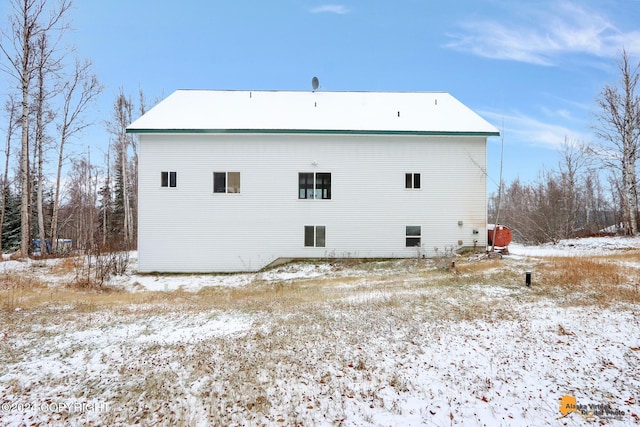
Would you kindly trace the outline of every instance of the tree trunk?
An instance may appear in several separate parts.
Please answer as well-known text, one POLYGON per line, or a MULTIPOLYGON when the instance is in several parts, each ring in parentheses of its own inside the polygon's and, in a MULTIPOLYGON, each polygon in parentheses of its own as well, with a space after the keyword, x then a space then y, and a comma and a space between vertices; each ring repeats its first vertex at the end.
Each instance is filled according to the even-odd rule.
POLYGON ((631 235, 638 236, 639 233, 638 228, 637 207, 638 205, 636 187, 635 161, 630 160, 625 162, 626 164, 624 168, 626 171, 624 178, 626 209, 629 220, 629 231, 631 235))
POLYGON ((36 179, 37 183, 36 192, 36 209, 37 215, 38 235, 40 243, 40 256, 46 256, 48 252, 46 242, 46 234, 44 224, 43 193, 44 177, 43 173, 45 133, 45 121, 44 117, 47 97, 45 86, 45 72, 47 65, 46 53, 47 49, 47 42, 46 35, 43 34, 37 41, 37 48, 38 64, 36 76, 37 91, 35 95, 35 120, 34 161, 36 164, 36 179))
MULTIPOLYGON (((28 138, 29 116, 29 73, 25 71, 22 81, 22 113, 21 124, 22 128, 21 137, 20 178, 21 186, 21 241, 20 248, 21 256, 25 257, 29 255, 30 229, 29 203, 30 199, 29 182, 29 149, 28 138)), ((25 43, 25 59, 28 58, 28 43, 25 43)), ((27 63, 24 67, 27 68, 27 63)))
POLYGON ((54 195, 52 215, 50 228, 51 244, 52 251, 54 254, 58 250, 57 246, 58 234, 58 226, 59 206, 60 192, 61 174, 63 162, 63 156, 64 142, 66 139, 64 135, 65 132, 63 127, 60 144, 57 168, 55 190, 54 195))
POLYGON ((126 138, 122 134, 121 138, 120 163, 123 185, 122 184, 124 210, 123 227, 123 236, 125 243, 129 244, 130 240, 129 217, 130 211, 128 185, 127 163, 127 149, 126 138))

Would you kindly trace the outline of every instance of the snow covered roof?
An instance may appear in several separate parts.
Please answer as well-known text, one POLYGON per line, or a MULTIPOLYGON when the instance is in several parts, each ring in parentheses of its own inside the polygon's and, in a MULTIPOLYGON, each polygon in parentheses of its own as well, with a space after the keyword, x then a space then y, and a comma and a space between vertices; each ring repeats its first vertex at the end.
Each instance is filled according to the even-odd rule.
POLYGON ((355 92, 291 91, 229 91, 207 90, 177 90, 133 123, 127 129, 127 133, 311 133, 366 134, 465 135, 498 136, 500 131, 448 93, 442 92, 355 92))

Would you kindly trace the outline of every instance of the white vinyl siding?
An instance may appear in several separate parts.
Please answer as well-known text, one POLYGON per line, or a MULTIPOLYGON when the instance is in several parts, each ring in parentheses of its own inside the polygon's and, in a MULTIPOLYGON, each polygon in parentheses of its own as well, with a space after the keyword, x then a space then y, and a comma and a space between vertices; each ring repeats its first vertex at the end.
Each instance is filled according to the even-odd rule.
POLYGON ((464 246, 486 246, 486 137, 362 135, 194 134, 141 134, 139 160, 139 271, 198 272, 256 271, 279 258, 334 257, 416 257, 415 247, 406 247, 406 225, 421 225, 421 251, 427 256, 435 255, 434 248, 443 249, 462 241, 464 246), (312 203, 299 197, 299 177, 301 173, 331 173, 330 200, 312 203), (212 172, 242 171, 242 197, 213 197, 212 172), (332 234, 323 247, 305 247, 301 242, 301 233, 305 225, 323 225, 332 234), (164 191, 158 184, 158 173, 170 170, 181 172, 179 186, 175 191, 164 191), (420 173, 421 191, 406 191, 400 180, 408 173, 420 173))

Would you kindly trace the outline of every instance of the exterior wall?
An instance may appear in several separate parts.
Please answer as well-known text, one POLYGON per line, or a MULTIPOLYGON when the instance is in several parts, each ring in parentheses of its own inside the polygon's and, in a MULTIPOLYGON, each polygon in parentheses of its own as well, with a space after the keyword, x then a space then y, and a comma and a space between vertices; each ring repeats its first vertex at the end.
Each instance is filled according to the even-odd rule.
POLYGON ((463 246, 486 245, 486 137, 372 136, 328 135, 214 134, 141 134, 139 151, 139 272, 225 272, 258 270, 279 258, 354 257, 402 257, 431 256, 461 242, 463 246), (298 200, 298 172, 331 172, 331 200, 298 200), (241 185, 240 194, 213 193, 213 171, 240 172, 241 185), (304 247, 304 225, 322 225, 326 227, 326 248, 304 247), (408 248, 404 245, 406 225, 421 225, 422 248, 408 248), (160 187, 161 171, 177 171, 177 188, 160 187), (421 189, 405 189, 405 173, 421 173, 421 189))

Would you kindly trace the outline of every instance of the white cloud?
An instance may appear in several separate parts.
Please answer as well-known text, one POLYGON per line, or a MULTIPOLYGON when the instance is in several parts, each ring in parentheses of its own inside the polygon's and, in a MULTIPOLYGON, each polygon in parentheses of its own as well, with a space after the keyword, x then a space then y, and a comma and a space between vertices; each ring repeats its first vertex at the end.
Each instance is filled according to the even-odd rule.
POLYGON ((543 121, 533 117, 517 112, 505 114, 487 111, 479 113, 493 123, 504 123, 504 129, 500 128, 501 134, 506 144, 523 144, 531 146, 540 146, 555 149, 560 149, 566 140, 580 141, 587 142, 592 139, 592 136, 561 125, 543 121))
POLYGON ((325 13, 344 14, 349 13, 350 9, 343 5, 328 4, 313 8, 309 11, 312 13, 325 13))
MULTIPOLYGON (((480 20, 461 24, 462 32, 449 35, 453 40, 446 47, 488 58, 510 60, 548 66, 555 65, 558 59, 568 54, 575 53, 587 54, 599 57, 615 57, 624 46, 630 54, 640 53, 640 31, 622 32, 604 14, 570 2, 564 2, 553 8, 554 3, 550 3, 549 10, 544 12, 537 10, 525 11, 526 21, 522 22, 511 21, 500 22, 496 20, 480 20)), ((524 3, 518 3, 520 8, 524 3)))

